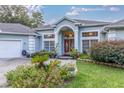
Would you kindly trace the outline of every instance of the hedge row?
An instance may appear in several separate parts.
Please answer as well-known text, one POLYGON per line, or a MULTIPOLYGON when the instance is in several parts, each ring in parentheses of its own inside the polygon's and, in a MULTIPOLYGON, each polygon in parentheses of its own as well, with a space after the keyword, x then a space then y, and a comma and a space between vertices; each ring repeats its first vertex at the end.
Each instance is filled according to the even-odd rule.
POLYGON ((103 41, 105 42, 100 42, 96 44, 93 45, 91 49, 91 57, 92 59, 97 61, 100 62, 114 63, 119 64, 124 64, 124 41, 103 41))

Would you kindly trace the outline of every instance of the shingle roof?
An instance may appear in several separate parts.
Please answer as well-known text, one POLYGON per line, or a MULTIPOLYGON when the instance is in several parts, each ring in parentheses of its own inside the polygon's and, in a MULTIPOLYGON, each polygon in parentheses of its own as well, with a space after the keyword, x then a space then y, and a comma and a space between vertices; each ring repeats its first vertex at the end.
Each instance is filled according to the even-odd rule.
POLYGON ((31 28, 21 24, 17 23, 0 23, 0 33, 7 33, 20 34, 33 35, 35 34, 33 30, 31 28))
POLYGON ((99 21, 89 20, 84 20, 76 19, 72 19, 82 24, 89 25, 96 24, 100 24, 98 25, 103 24, 107 24, 111 22, 108 22, 99 21))
POLYGON ((47 25, 42 25, 37 28, 36 29, 36 30, 47 29, 53 29, 53 24, 49 25, 51 24, 47 25))
MULTIPOLYGON (((91 20, 87 20, 73 19, 69 19, 71 20, 75 23, 79 23, 84 26, 88 26, 89 24, 89 26, 94 25, 92 26, 97 25, 101 25, 110 24, 110 22, 96 21, 91 20)), ((35 29, 38 30, 45 30, 48 29, 46 30, 51 29, 49 30, 53 29, 53 28, 55 24, 50 24, 52 25, 42 25, 35 29)), ((67 18, 66 17, 66 19, 67 19, 67 18)))
POLYGON ((108 25, 104 27, 104 30, 108 30, 112 28, 124 28, 124 19, 117 21, 108 25))
POLYGON ((120 24, 120 26, 123 25, 124 25, 124 19, 120 20, 109 25, 114 26, 119 26, 120 24))
MULTIPOLYGON (((79 21, 78 19, 78 23, 82 23, 81 24, 86 26, 87 25, 98 25, 109 24, 106 22, 100 22, 96 21, 98 22, 92 21, 87 20, 89 21, 86 20, 81 20, 79 21)), ((43 30, 48 29, 46 30, 50 29, 49 30, 53 29, 54 25, 55 24, 50 24, 52 25, 43 25, 35 29, 38 30, 43 30)))

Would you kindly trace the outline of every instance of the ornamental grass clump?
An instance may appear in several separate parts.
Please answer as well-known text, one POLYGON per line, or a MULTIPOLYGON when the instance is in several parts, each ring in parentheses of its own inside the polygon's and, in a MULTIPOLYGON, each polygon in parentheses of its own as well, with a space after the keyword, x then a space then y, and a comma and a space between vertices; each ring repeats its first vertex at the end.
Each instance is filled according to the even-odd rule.
POLYGON ((105 42, 100 42, 96 44, 93 44, 95 45, 91 47, 91 57, 92 59, 97 61, 100 62, 114 63, 119 64, 124 64, 124 41, 103 41, 105 42))

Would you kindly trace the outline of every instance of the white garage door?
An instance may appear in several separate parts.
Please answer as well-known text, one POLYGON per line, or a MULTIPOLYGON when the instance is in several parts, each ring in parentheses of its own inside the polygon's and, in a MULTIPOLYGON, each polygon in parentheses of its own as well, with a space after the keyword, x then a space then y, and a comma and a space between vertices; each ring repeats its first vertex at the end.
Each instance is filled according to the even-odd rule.
POLYGON ((21 57, 21 40, 0 40, 0 58, 10 58, 17 57, 21 57))

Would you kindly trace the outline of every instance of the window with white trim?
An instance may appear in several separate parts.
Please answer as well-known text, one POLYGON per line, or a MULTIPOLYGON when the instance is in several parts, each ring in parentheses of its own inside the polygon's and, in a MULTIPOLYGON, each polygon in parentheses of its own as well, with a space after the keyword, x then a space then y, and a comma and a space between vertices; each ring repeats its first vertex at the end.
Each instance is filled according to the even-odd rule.
POLYGON ((98 36, 98 32, 82 32, 82 37, 91 37, 98 36))
POLYGON ((55 35, 53 34, 45 34, 44 37, 45 39, 54 38, 55 38, 55 35))
POLYGON ((44 50, 48 51, 51 52, 49 51, 54 51, 55 46, 55 42, 53 41, 44 41, 44 50))
POLYGON ((92 46, 98 42, 98 40, 96 39, 92 39, 94 40, 82 40, 82 51, 83 53, 87 53, 91 51, 89 50, 92 46))

